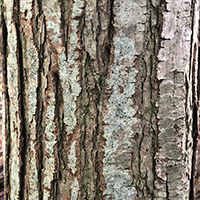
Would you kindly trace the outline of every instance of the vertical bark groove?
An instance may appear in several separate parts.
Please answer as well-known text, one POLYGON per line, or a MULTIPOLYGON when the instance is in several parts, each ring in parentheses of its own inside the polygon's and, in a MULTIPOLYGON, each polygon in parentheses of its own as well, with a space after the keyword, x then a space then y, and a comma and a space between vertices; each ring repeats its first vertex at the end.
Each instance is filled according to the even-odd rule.
POLYGON ((93 199, 103 199, 104 181, 102 167, 103 163, 102 162, 103 154, 101 145, 104 143, 103 134, 103 124, 102 120, 103 116, 102 114, 104 107, 104 96, 106 84, 106 79, 108 72, 108 67, 112 58, 112 46, 113 28, 112 23, 113 17, 112 13, 113 1, 99 1, 94 5, 90 5, 90 1, 86 1, 86 10, 82 34, 84 48, 84 52, 82 60, 82 91, 81 95, 82 99, 83 119, 81 127, 81 143, 80 143, 82 155, 82 168, 83 173, 82 178, 82 183, 81 194, 82 198, 93 199), (91 14, 93 13, 95 17, 90 20, 90 13, 86 13, 88 8, 92 9, 91 14), (90 36, 84 35, 89 29, 90 22, 91 24, 92 32, 88 32, 90 36), (88 38, 92 44, 95 44, 92 48, 88 46, 88 38), (89 151, 88 146, 91 150, 91 154, 88 154, 89 151), (90 188, 92 184, 93 189, 90 188))
POLYGON ((190 183, 190 187, 189 200, 193 200, 197 199, 194 197, 196 196, 195 191, 195 187, 194 183, 195 185, 196 163, 197 148, 198 140, 197 141, 198 133, 198 120, 197 122, 198 116, 198 111, 196 103, 194 103, 193 112, 193 127, 192 131, 193 137, 193 149, 192 162, 192 166, 190 183))
POLYGON ((42 2, 37 0, 34 0, 32 4, 32 23, 36 25, 31 27, 33 28, 32 29, 34 45, 37 47, 39 61, 38 76, 38 85, 36 91, 37 95, 36 96, 37 99, 35 116, 36 122, 36 144, 37 160, 38 182, 39 200, 43 200, 43 172, 44 164, 43 166, 44 158, 43 154, 44 148, 44 142, 43 135, 45 131, 44 125, 45 117, 44 98, 44 89, 45 85, 43 83, 44 75, 46 79, 46 72, 44 68, 44 64, 45 60, 48 55, 45 48, 46 44, 46 21, 42 11, 42 2))
MULTIPOLYGON (((196 199, 195 188, 195 179, 197 167, 197 160, 196 158, 197 154, 197 150, 199 130, 198 123, 199 107, 199 103, 198 92, 199 94, 198 87, 199 83, 198 79, 196 80, 198 77, 199 66, 197 65, 198 59, 198 54, 199 54, 198 50, 199 50, 197 46, 198 40, 197 36, 195 36, 195 1, 192 1, 192 11, 191 9, 192 15, 192 25, 191 29, 194 31, 192 31, 191 40, 191 52, 190 63, 192 75, 192 100, 193 104, 192 111, 193 112, 192 131, 193 144, 192 151, 192 160, 191 173, 190 186, 189 200, 193 200, 196 199)), ((198 22, 198 27, 199 25, 199 20, 198 22)))
MULTIPOLYGON (((57 165, 56 169, 55 176, 53 183, 53 187, 52 185, 53 191, 52 198, 55 199, 59 197, 60 196, 59 181, 62 180, 62 172, 63 168, 61 168, 62 166, 62 161, 60 160, 66 161, 66 159, 64 159, 62 151, 63 147, 62 145, 62 141, 64 141, 63 137, 64 133, 63 128, 64 127, 63 120, 63 97, 61 84, 60 79, 58 73, 54 73, 54 78, 55 96, 56 101, 55 104, 56 109, 55 111, 55 115, 56 131, 58 135, 58 137, 57 135, 58 141, 56 147, 56 151, 57 161, 56 165, 57 165)), ((65 164, 64 165, 65 167, 65 164)))
POLYGON ((21 200, 25 199, 25 195, 26 189, 25 184, 26 168, 26 156, 28 152, 27 149, 27 145, 29 141, 28 137, 27 124, 26 115, 27 117, 26 110, 25 97, 24 90, 25 92, 24 81, 24 77, 23 60, 22 45, 21 41, 20 14, 20 8, 19 1, 14 0, 13 15, 13 17, 15 25, 17 37, 17 54, 18 74, 18 86, 19 86, 18 90, 20 91, 19 94, 19 114, 21 122, 20 127, 20 140, 19 151, 21 152, 19 160, 20 160, 20 173, 19 171, 20 178, 19 176, 20 182, 19 199, 21 200))
POLYGON ((147 1, 147 8, 148 12, 147 17, 147 24, 145 46, 143 52, 138 57, 135 61, 136 66, 138 66, 139 74, 138 72, 137 93, 134 97, 136 104, 140 106, 138 110, 139 110, 138 117, 140 120, 140 128, 142 131, 135 136, 135 141, 138 141, 138 148, 136 145, 133 149, 133 152, 138 151, 138 156, 137 154, 132 158, 132 162, 138 158, 137 167, 132 168, 134 184, 137 190, 137 197, 140 199, 155 199, 155 183, 153 182, 157 179, 155 171, 156 165, 155 157, 158 147, 158 133, 159 135, 157 114, 158 110, 156 103, 157 104, 159 96, 159 81, 157 78, 157 72, 158 58, 157 58, 161 44, 161 36, 163 19, 162 18, 162 11, 164 4, 163 2, 157 3, 157 5, 153 5, 152 1, 147 1), (153 181, 149 181, 150 176, 153 180, 153 181), (144 171, 144 166, 146 167, 146 171, 144 171), (140 101, 138 101, 138 97, 140 97, 140 101), (148 158, 145 157, 148 153, 148 158))
MULTIPOLYGON (((195 191, 196 199, 199 200, 200 198, 200 137, 198 134, 197 139, 197 154, 196 165, 196 169, 197 171, 196 170, 195 186, 195 191)), ((200 93, 200 32, 199 32, 198 37, 198 67, 197 78, 198 82, 197 87, 197 93, 198 105, 199 107, 200 93)), ((200 123, 199 116, 198 117, 198 131, 200 134, 200 123)), ((199 31, 200 31, 200 23, 199 25, 199 31)), ((199 111, 198 114, 199 115, 199 111)))
POLYGON ((61 12, 61 25, 62 37, 63 43, 65 47, 65 51, 66 59, 68 58, 68 41, 67 43, 69 36, 69 24, 70 8, 70 0, 64 1, 66 0, 61 0, 60 6, 61 12))
MULTIPOLYGON (((4 140, 5 144, 5 152, 9 155, 11 151, 10 150, 11 146, 10 145, 10 121, 10 114, 9 116, 10 110, 10 105, 9 101, 10 99, 8 91, 7 66, 7 30, 6 23, 4 17, 4 16, 1 12, 1 18, 3 43, 2 53, 3 57, 2 65, 3 73, 3 93, 5 102, 4 103, 5 109, 4 107, 5 116, 4 123, 5 129, 4 127, 5 134, 4 132, 5 138, 4 140)), ((5 196, 5 200, 9 200, 10 190, 10 173, 9 157, 4 156, 4 171, 5 173, 4 178, 5 188, 4 186, 5 196)))

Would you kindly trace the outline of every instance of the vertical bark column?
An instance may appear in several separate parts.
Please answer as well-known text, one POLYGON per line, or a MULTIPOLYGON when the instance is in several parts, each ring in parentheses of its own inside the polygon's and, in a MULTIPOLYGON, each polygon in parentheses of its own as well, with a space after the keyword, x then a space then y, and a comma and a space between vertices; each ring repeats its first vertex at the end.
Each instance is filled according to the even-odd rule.
POLYGON ((20 170, 21 164, 20 153, 20 149, 19 147, 21 143, 20 139, 22 130, 21 123, 22 123, 20 110, 19 108, 20 104, 18 100, 20 94, 19 85, 19 69, 20 67, 18 61, 18 57, 16 52, 18 52, 18 47, 17 28, 15 22, 13 18, 13 13, 14 1, 7 1, 4 3, 5 9, 4 15, 2 20, 4 25, 3 29, 4 33, 4 55, 6 55, 4 62, 3 69, 5 70, 4 79, 4 83, 6 83, 6 88, 4 88, 4 97, 6 100, 5 111, 6 115, 5 122, 5 134, 6 152, 11 155, 5 157, 5 187, 6 199, 10 199, 19 198, 20 184, 20 170), (10 115, 11 110, 14 112, 10 115))
POLYGON ((113 24, 115 29, 115 33, 113 38, 114 42, 114 62, 110 65, 106 88, 106 92, 108 100, 106 105, 106 109, 104 119, 104 136, 106 140, 106 144, 104 147, 105 158, 103 160, 103 174, 105 178, 106 186, 105 194, 107 199, 154 199, 155 162, 154 157, 157 150, 157 138, 158 132, 157 115, 158 87, 159 83, 157 79, 157 75, 158 53, 160 45, 162 26, 162 10, 165 4, 160 1, 131 1, 114 1, 113 10, 113 24))
POLYGON ((194 190, 193 181, 195 160, 197 129, 197 76, 197 41, 199 12, 198 11, 199 2, 189 1, 182 1, 180 0, 175 2, 166 1, 166 10, 163 14, 164 19, 163 26, 161 48, 159 53, 158 78, 160 81, 160 95, 158 104, 159 110, 158 114, 159 126, 159 131, 158 140, 159 148, 155 157, 156 161, 156 176, 157 176, 155 184, 156 188, 155 193, 156 198, 159 199, 164 197, 168 199, 194 199, 194 190))
POLYGON ((64 4, 65 11, 61 13, 61 3, 57 1, 53 1, 49 2, 45 1, 26 1, 21 0, 15 2, 9 1, 5 1, 3 5, 5 7, 4 18, 4 77, 6 106, 5 107, 6 118, 5 120, 6 154, 6 198, 11 199, 76 199, 78 198, 79 184, 77 177, 76 157, 79 144, 79 129, 75 129, 77 125, 76 102, 81 90, 79 83, 80 76, 79 72, 81 53, 80 36, 81 24, 80 24, 84 3, 80 1, 71 2, 71 4, 64 4), (61 29, 62 24, 67 24, 69 27, 69 36, 67 39, 67 44, 61 29), (70 17, 70 23, 65 22, 65 17, 70 17), (61 142, 61 138, 67 139, 61 142), (67 142, 67 146, 63 145, 67 142))
POLYGON ((20 30, 20 34, 22 46, 22 53, 23 55, 22 60, 23 64, 22 73, 23 78, 24 79, 20 78, 25 82, 23 83, 24 87, 20 89, 23 90, 23 97, 27 106, 27 110, 24 122, 28 128, 26 130, 28 131, 22 136, 28 138, 25 140, 27 149, 22 149, 26 155, 26 160, 23 161, 24 167, 26 168, 26 172, 24 171, 22 175, 21 179, 26 179, 23 187, 21 190, 25 190, 24 187, 29 192, 28 197, 26 192, 24 192, 24 196, 21 198, 30 199, 39 199, 38 180, 38 171, 37 164, 38 162, 36 136, 37 138, 36 123, 37 100, 38 96, 37 94, 38 82, 39 60, 39 50, 36 44, 35 44, 33 28, 32 27, 32 17, 33 19, 32 10, 32 6, 33 2, 31 1, 21 1, 20 4, 21 23, 20 30), (26 174, 24 178, 23 176, 26 174))
MULTIPOLYGON (((51 123, 45 123, 50 128, 48 132, 45 131, 46 135, 45 147, 48 152, 45 156, 44 171, 44 183, 48 183, 48 187, 45 187, 46 192, 44 198, 48 198, 75 199, 79 199, 79 191, 80 171, 78 171, 77 160, 78 154, 80 133, 79 132, 79 126, 76 112, 79 108, 77 106, 77 101, 81 91, 81 88, 79 83, 80 79, 80 71, 79 73, 81 54, 80 34, 81 26, 81 20, 83 12, 84 2, 79 0, 67 3, 55 1, 48 2, 43 0, 43 8, 46 21, 46 24, 48 47, 51 52, 50 57, 50 63, 49 67, 50 71, 48 82, 53 77, 52 84, 49 82, 51 86, 53 86, 52 95, 55 97, 54 108, 50 109, 51 113, 47 113, 46 118, 51 118, 51 123), (52 143, 52 137, 56 136, 55 143, 52 143), (66 27, 62 27, 65 24, 68 28, 66 33, 66 27), (55 127, 49 126, 51 124, 55 127), (66 39, 65 36, 69 36, 66 39), (59 149, 63 147, 65 149, 59 149)), ((46 91, 47 96, 51 94, 50 87, 46 91)), ((47 104, 47 111, 51 104, 47 104)), ((50 96, 47 98, 51 101, 52 97, 50 96)))
POLYGON ((84 23, 82 35, 83 52, 82 65, 82 81, 81 104, 82 109, 80 118, 81 128, 81 179, 82 183, 81 188, 81 197, 89 199, 103 199, 103 192, 105 189, 105 179, 103 175, 103 159, 104 155, 102 150, 105 143, 105 138, 103 138, 104 129, 103 126, 103 118, 105 94, 105 81, 107 76, 109 75, 108 68, 113 59, 113 27, 112 23, 113 15, 112 11, 113 5, 113 0, 104 0, 100 1, 86 0, 85 4, 84 23))
POLYGON ((141 150, 134 139, 134 138, 138 133, 142 139, 143 134, 138 124, 140 124, 140 120, 137 116, 137 113, 140 112, 139 108, 141 101, 138 105, 133 98, 137 93, 137 87, 141 80, 139 72, 141 66, 140 57, 143 57, 145 52, 145 35, 148 18, 147 1, 139 1, 135 2, 130 0, 124 1, 115 0, 113 6, 113 21, 112 21, 115 31, 113 39, 114 51, 114 58, 113 63, 110 63, 109 72, 106 82, 106 94, 108 99, 106 103, 106 109, 104 119, 104 135, 106 142, 104 149, 103 170, 103 174, 105 178, 106 188, 104 194, 107 199, 135 199, 137 192, 133 181, 139 181, 139 179, 136 175, 137 167, 139 167, 140 161, 137 152, 141 150), (133 157, 133 150, 136 155, 133 157))

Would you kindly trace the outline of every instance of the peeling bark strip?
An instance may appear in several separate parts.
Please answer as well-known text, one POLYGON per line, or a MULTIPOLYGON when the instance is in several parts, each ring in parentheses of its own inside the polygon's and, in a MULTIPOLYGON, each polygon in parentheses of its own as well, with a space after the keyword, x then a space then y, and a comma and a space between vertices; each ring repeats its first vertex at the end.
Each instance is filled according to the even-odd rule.
POLYGON ((79 200, 83 199, 92 200, 98 200, 171 199, 190 200, 194 199, 194 179, 198 126, 197 67, 198 43, 197 38, 199 14, 198 10, 199 2, 186 1, 106 0, 18 0, 14 1, 4 0, 2 9, 3 41, 4 96, 5 110, 4 123, 6 148, 5 157, 5 200, 23 199, 28 200, 79 200))

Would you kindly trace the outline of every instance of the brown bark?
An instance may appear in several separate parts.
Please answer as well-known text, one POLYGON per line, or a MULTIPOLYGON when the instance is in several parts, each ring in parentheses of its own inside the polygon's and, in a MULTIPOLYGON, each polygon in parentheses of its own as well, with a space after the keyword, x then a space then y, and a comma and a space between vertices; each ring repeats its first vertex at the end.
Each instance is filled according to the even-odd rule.
POLYGON ((66 1, 62 0, 13 0, 4 0, 3 5, 3 17, 2 22, 3 32, 4 120, 5 160, 5 200, 12 200, 17 199, 22 200, 37 199, 41 200, 54 199, 58 200, 97 199, 134 199, 146 200, 159 199, 187 199, 191 200, 195 198, 195 170, 198 129, 198 67, 197 63, 198 51, 198 23, 199 15, 198 10, 199 2, 187 1, 161 1, 103 0, 99 1, 83 0, 66 1))

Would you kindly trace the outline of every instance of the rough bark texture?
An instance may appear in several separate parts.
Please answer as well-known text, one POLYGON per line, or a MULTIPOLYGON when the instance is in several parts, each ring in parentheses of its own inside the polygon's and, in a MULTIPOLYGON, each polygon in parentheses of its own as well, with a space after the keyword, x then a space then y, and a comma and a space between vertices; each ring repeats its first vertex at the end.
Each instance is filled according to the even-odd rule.
POLYGON ((114 200, 149 200, 158 199, 191 200, 195 199, 194 181, 198 130, 198 97, 197 90, 199 86, 198 79, 198 25, 199 15, 198 11, 199 1, 185 0, 172 1, 168 0, 73 0, 4 0, 2 9, 3 45, 4 106, 5 172, 5 200, 46 200, 50 199, 59 200, 103 199, 114 200))
POLYGON ((158 56, 159 61, 158 68, 158 78, 160 82, 160 91, 158 107, 159 131, 158 140, 159 150, 156 154, 156 168, 157 180, 155 185, 157 190, 157 197, 160 198, 165 194, 168 199, 194 199, 194 179, 196 152, 198 129, 198 105, 197 88, 198 82, 197 77, 198 67, 197 63, 198 49, 198 21, 199 17, 198 8, 198 4, 193 1, 177 1, 175 2, 168 2, 166 5, 166 11, 163 15, 164 20, 162 36, 161 49, 158 56))

